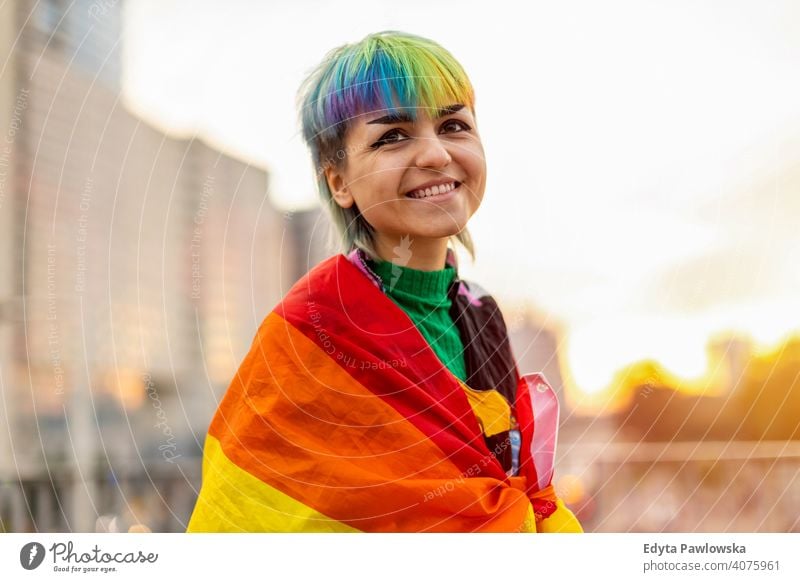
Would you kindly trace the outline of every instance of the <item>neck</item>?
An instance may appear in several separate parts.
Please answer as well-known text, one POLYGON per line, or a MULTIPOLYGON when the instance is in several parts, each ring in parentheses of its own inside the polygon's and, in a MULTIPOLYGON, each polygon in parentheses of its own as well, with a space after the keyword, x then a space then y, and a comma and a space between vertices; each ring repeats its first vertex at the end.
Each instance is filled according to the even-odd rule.
POLYGON ((375 238, 375 248, 378 255, 382 260, 392 262, 401 266, 422 271, 436 271, 444 269, 446 264, 448 237, 431 239, 423 238, 414 238, 401 241, 401 237, 395 237, 378 234, 375 238))

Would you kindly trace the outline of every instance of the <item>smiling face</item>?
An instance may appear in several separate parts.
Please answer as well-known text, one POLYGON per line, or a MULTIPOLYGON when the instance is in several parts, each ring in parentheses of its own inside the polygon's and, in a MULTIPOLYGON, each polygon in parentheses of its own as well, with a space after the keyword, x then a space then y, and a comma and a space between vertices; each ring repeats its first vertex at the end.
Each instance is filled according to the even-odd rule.
POLYGON ((408 236, 416 249, 445 244, 449 237, 463 230, 483 199, 486 179, 486 163, 474 116, 468 106, 454 105, 429 113, 422 108, 414 121, 400 113, 394 116, 382 111, 359 115, 350 122, 345 139, 345 158, 342 168, 326 168, 326 177, 334 199, 339 206, 348 208, 355 204, 364 218, 374 229, 375 246, 384 258, 389 257, 404 236, 408 236))

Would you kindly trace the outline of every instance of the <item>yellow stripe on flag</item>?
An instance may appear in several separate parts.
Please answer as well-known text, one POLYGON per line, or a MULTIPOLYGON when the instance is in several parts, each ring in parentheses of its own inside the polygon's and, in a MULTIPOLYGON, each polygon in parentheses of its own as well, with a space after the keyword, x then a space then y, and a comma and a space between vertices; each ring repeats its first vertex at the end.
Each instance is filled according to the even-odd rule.
POLYGON ((360 531, 324 515, 263 482, 237 466, 226 457, 218 440, 209 434, 205 444, 203 467, 203 485, 193 514, 187 528, 187 532, 355 532, 360 531))

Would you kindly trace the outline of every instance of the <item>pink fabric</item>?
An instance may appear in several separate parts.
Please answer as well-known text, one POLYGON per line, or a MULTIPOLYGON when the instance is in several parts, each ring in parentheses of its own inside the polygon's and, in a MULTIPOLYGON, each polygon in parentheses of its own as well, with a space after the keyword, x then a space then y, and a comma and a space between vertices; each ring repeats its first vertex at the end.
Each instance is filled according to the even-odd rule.
POLYGON ((531 455, 536 471, 539 489, 543 489, 551 483, 554 471, 554 463, 559 420, 559 402, 555 392, 541 373, 526 374, 521 378, 528 383, 528 393, 531 399, 534 416, 534 433, 531 448, 531 455))

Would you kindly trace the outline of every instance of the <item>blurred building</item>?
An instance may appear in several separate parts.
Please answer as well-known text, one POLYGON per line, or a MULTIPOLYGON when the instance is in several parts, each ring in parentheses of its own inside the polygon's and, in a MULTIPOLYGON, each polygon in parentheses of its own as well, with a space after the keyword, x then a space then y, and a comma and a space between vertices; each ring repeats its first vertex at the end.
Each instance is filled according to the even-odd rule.
POLYGON ((642 532, 663 531, 800 532, 800 519, 795 508, 800 498, 800 421, 796 413, 800 404, 800 339, 791 337, 768 353, 755 354, 750 340, 735 336, 719 336, 708 343, 708 378, 719 383, 719 391, 706 395, 688 394, 675 389, 667 372, 655 361, 637 362, 618 373, 620 394, 627 394, 626 404, 614 414, 580 415, 571 410, 561 416, 554 483, 557 492, 576 513, 587 531, 610 532, 642 532))
POLYGON ((333 237, 333 225, 326 212, 320 208, 299 212, 292 212, 287 214, 287 221, 290 227, 287 231, 289 237, 287 244, 296 251, 295 269, 293 279, 297 280, 312 268, 323 260, 338 252, 337 242, 333 237))
POLYGON ((800 440, 800 420, 796 413, 800 404, 800 338, 789 338, 769 354, 754 354, 750 341, 734 337, 713 340, 708 346, 709 362, 709 378, 719 378, 722 384, 720 391, 707 395, 686 394, 663 381, 657 384, 643 383, 637 379, 646 376, 656 378, 664 375, 657 371, 647 373, 645 363, 634 364, 629 375, 631 382, 619 389, 631 395, 627 404, 615 415, 621 438, 631 441, 727 441, 732 440, 759 441, 800 440))
POLYGON ((558 396, 560 404, 562 420, 569 412, 564 395, 564 380, 562 369, 561 335, 557 326, 545 323, 545 318, 526 307, 517 310, 511 309, 505 312, 509 334, 509 340, 518 365, 520 374, 536 373, 543 373, 546 378, 558 396))
POLYGON ((120 99, 121 2, 15 0, 0 5, 0 61, 4 66, 0 83, 0 267, 0 375, 5 407, 0 413, 10 426, 0 431, 0 531, 94 531, 141 522, 155 531, 180 531, 188 519, 199 483, 201 447, 211 415, 252 341, 259 324, 303 271, 302 260, 320 255, 303 224, 316 221, 315 212, 284 215, 268 202, 268 174, 195 138, 172 138, 128 112, 120 99))
POLYGON ((710 367, 716 372, 718 367, 721 372, 720 376, 725 380, 724 391, 728 393, 735 393, 739 388, 744 378, 747 366, 752 356, 754 350, 751 338, 728 335, 721 335, 710 340, 707 345, 707 353, 710 367))

